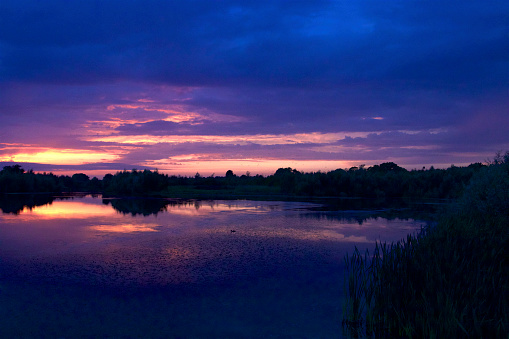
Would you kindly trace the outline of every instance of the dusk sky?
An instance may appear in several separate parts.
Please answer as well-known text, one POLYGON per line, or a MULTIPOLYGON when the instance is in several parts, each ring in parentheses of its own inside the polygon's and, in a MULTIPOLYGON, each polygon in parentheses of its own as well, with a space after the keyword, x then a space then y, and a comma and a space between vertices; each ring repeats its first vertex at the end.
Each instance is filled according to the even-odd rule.
POLYGON ((303 172, 335 170, 364 164, 368 166, 392 161, 408 169, 459 166, 482 162, 509 148, 509 1, 86 1, 0 0, 0 166, 20 164, 25 168, 62 174, 81 172, 97 176, 125 169, 154 169, 174 175, 224 175, 229 168, 236 174, 271 174, 281 167, 291 167, 303 172))

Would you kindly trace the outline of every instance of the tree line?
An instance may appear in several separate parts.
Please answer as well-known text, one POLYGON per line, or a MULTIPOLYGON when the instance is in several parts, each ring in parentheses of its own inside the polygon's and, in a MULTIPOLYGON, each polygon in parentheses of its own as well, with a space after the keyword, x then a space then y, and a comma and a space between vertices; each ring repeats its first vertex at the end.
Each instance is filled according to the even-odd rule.
POLYGON ((486 164, 476 163, 463 167, 452 166, 446 169, 435 169, 407 170, 392 162, 387 162, 369 167, 361 166, 348 169, 338 169, 327 172, 310 172, 306 173, 290 168, 280 168, 273 174, 268 176, 244 174, 239 176, 228 170, 224 176, 202 176, 198 173, 192 177, 163 174, 155 170, 128 170, 119 171, 114 174, 106 174, 102 180, 95 177, 91 178, 82 172, 68 176, 62 175, 58 176, 51 173, 35 173, 31 170, 25 171, 20 165, 6 166, 0 172, 0 193, 22 193, 45 192, 49 193, 72 192, 92 192, 125 196, 161 195, 168 196, 179 192, 178 188, 189 191, 204 192, 222 191, 227 192, 257 192, 261 194, 278 194, 304 196, 318 196, 380 198, 405 197, 434 198, 458 198, 474 174, 484 169, 486 164))

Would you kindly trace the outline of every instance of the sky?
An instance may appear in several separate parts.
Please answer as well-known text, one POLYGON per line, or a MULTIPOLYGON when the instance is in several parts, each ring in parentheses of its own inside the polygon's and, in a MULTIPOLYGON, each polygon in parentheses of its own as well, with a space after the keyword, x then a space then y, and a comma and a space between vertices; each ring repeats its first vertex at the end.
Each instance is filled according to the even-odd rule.
POLYGON ((64 174, 80 172, 97 176, 126 169, 155 169, 171 175, 224 175, 229 168, 236 174, 271 174, 283 166, 305 172, 330 171, 338 168, 394 162, 408 169, 460 166, 487 161, 499 151, 509 151, 509 1, 249 1, 192 1, 75 1, 1 0, 0 5, 0 166, 19 164, 26 169, 64 174))

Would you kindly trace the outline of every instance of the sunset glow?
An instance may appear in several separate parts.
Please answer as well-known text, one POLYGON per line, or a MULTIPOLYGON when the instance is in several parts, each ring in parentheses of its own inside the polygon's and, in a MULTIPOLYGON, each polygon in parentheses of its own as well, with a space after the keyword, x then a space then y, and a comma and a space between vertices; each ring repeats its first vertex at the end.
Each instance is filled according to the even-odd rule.
POLYGON ((331 171, 340 168, 348 168, 361 164, 357 162, 329 161, 315 161, 280 159, 220 159, 200 160, 197 155, 190 155, 188 159, 183 158, 179 159, 171 159, 146 163, 147 167, 159 168, 172 171, 169 173, 183 173, 192 177, 196 172, 203 176, 217 175, 224 176, 227 171, 233 169, 236 174, 243 175, 248 172, 252 175, 257 174, 268 175, 273 174, 278 168, 285 167, 297 168, 301 171, 308 172, 316 171, 317 166, 324 171, 331 171))
POLYGON ((100 176, 125 169, 156 169, 176 175, 210 174, 223 175, 229 168, 236 173, 271 174, 280 167, 291 167, 301 171, 326 171, 363 164, 369 166, 391 161, 407 169, 456 166, 485 161, 499 151, 509 150, 509 124, 507 86, 509 71, 502 17, 509 15, 509 6, 500 2, 489 7, 480 2, 468 3, 460 12, 455 4, 440 2, 371 3, 357 2, 281 2, 267 3, 220 2, 211 7, 208 1, 122 4, 123 14, 119 16, 117 3, 70 2, 41 4, 30 0, 26 3, 5 5, 0 12, 0 167, 19 164, 26 170, 67 174, 77 172, 100 176))
POLYGON ((46 150, 41 152, 27 153, 20 153, 1 156, 0 161, 22 163, 24 162, 63 165, 69 164, 74 165, 78 165, 90 163, 112 161, 118 159, 120 155, 104 153, 96 153, 92 151, 64 149, 62 150, 46 150))

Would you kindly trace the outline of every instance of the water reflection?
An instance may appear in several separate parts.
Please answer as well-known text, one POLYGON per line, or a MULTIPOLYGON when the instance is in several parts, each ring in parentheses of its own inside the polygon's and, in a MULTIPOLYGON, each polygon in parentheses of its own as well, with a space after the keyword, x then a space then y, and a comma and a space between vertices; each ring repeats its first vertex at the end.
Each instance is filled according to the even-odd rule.
MULTIPOLYGON (((295 209, 303 207, 290 202, 262 202, 250 201, 249 203, 233 200, 229 201, 215 200, 198 200, 150 198, 105 198, 101 201, 106 205, 111 205, 117 211, 123 214, 129 214, 133 216, 141 215, 145 216, 156 215, 160 213, 167 213, 191 216, 195 216, 206 215, 211 213, 226 212, 231 211, 257 213, 265 213, 278 210, 295 208, 295 209)), ((303 208, 308 209, 322 205, 308 203, 303 208)))
POLYGON ((38 207, 50 205, 55 201, 70 200, 81 199, 88 196, 96 199, 100 196, 96 194, 78 193, 70 193, 56 196, 49 194, 0 194, 0 210, 5 214, 13 214, 15 215, 26 212, 38 207))
POLYGON ((131 223, 118 223, 120 224, 111 225, 103 224, 91 226, 91 229, 103 232, 123 233, 140 232, 155 232, 159 226, 158 224, 142 223, 133 224, 131 223))
MULTIPOLYGON (((164 232, 180 236, 184 235, 207 234, 211 236, 227 233, 234 233, 239 237, 268 238, 272 237, 319 241, 323 240, 347 242, 372 242, 376 240, 391 241, 401 234, 413 233, 426 223, 411 215, 416 211, 407 208, 366 210, 324 210, 324 205, 302 202, 237 201, 161 199, 143 199, 139 198, 121 199, 110 198, 101 200, 98 196, 28 197, 22 205, 22 196, 17 196, 13 203, 6 200, 0 200, 0 208, 5 212, 0 220, 5 224, 12 223, 22 223, 14 232, 24 232, 23 230, 33 228, 46 228, 48 236, 54 231, 56 237, 71 236, 82 237, 86 242, 108 233, 164 232)), ((26 238, 39 239, 35 234, 27 231, 26 238)), ((4 225, 3 232, 8 229, 4 225)), ((356 206, 362 206, 356 201, 356 206)), ((368 202, 368 206, 374 207, 368 202)))
POLYGON ((167 206, 170 205, 177 204, 177 202, 161 199, 139 199, 133 198, 129 199, 103 199, 102 202, 106 205, 110 204, 115 210, 124 214, 131 214, 132 216, 141 215, 145 216, 152 215, 156 215, 161 212, 167 211, 167 206))
MULTIPOLYGON (((431 220, 443 204, 439 202, 430 202, 426 203, 396 199, 336 199, 318 200, 314 203, 299 204, 298 202, 288 202, 252 201, 248 204, 241 203, 237 200, 226 201, 214 200, 199 200, 148 198, 102 198, 102 205, 111 206, 113 210, 125 215, 138 216, 155 216, 161 213, 168 213, 195 216, 234 210, 255 213, 265 213, 285 209, 302 210, 301 218, 340 220, 362 224, 366 220, 379 217, 387 219, 410 219, 431 220)), ((0 195, 0 209, 4 213, 17 215, 31 212, 36 208, 34 215, 50 217, 50 215, 65 217, 81 215, 85 216, 104 215, 109 215, 109 208, 100 208, 94 205, 100 205, 99 195, 88 196, 94 199, 83 202, 76 201, 72 204, 62 204, 57 202, 86 198, 86 194, 80 195, 55 196, 47 195, 20 195, 0 195)))
POLYGON ((54 201, 54 203, 28 209, 24 209, 18 214, 32 216, 38 219, 84 219, 82 218, 110 217, 116 213, 109 207, 78 201, 54 201))
MULTIPOLYGON (((90 196, 69 197, 63 196, 42 199, 31 197, 25 202, 0 199, 0 207, 4 213, 0 214, 0 289, 8 284, 10 293, 0 293, 0 302, 26 313, 26 305, 40 305, 33 313, 43 312, 54 321, 56 328, 64 328, 73 319, 61 320, 52 314, 75 314, 75 299, 71 300, 67 309, 59 292, 71 286, 77 295, 92 295, 95 305, 85 312, 87 317, 99 314, 94 324, 102 324, 112 309, 112 314, 126 311, 116 305, 117 300, 132 300, 133 293, 138 298, 128 313, 134 318, 155 319, 180 332, 184 338, 197 322, 207 327, 207 333, 222 333, 200 337, 230 337, 230 318, 236 319, 239 328, 250 324, 250 331, 240 329, 237 333, 260 333, 252 337, 275 337, 293 330, 294 334, 307 333, 306 337, 334 337, 339 331, 340 320, 343 256, 355 246, 371 247, 376 239, 395 241, 418 229, 424 222, 396 217, 389 219, 378 216, 382 211, 363 211, 356 219, 354 211, 325 211, 320 203, 298 202, 152 199, 106 199, 90 196), (28 294, 47 298, 24 303, 16 301, 28 294), (153 297, 146 291, 163 291, 162 296, 153 297), (54 294, 48 292, 47 286, 56 286, 54 294), (259 331, 262 326, 269 326, 270 330, 259 331), (24 290, 16 290, 20 285, 27 286, 24 290), (181 327, 182 322, 192 327, 181 327)), ((88 296, 79 302, 90 305, 88 296)), ((60 332, 53 337, 62 337, 60 332)))
POLYGON ((32 195, 10 194, 0 194, 0 208, 3 213, 18 214, 25 209, 29 210, 37 206, 41 206, 51 204, 55 197, 48 195, 32 195))
POLYGON ((32 266, 42 265, 46 276, 59 275, 74 266, 83 274, 83 267, 88 267, 83 279, 94 280, 99 271, 114 270, 115 274, 100 277, 114 284, 169 284, 231 279, 232 275, 243 276, 256 276, 265 271, 281 270, 304 265, 311 260, 341 262, 343 253, 356 244, 370 244, 377 240, 394 241, 418 230, 425 222, 395 217, 391 219, 377 216, 380 211, 363 211, 357 215, 353 212, 323 211, 320 204, 301 202, 237 201, 157 199, 103 199, 91 196, 59 197, 38 206, 32 205, 16 210, 16 214, 4 214, 0 216, 0 256, 5 262, 20 263, 31 272, 38 271, 32 266), (89 265, 102 267, 98 272, 89 265))

